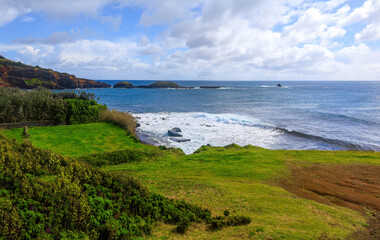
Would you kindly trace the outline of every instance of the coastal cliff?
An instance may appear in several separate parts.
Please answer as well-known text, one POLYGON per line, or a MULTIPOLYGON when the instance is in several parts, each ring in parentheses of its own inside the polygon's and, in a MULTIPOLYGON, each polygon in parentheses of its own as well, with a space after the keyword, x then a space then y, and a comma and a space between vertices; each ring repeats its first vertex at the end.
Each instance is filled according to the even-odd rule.
POLYGON ((41 86, 50 89, 63 89, 86 88, 107 88, 112 87, 108 84, 83 78, 77 78, 76 76, 66 73, 62 73, 48 69, 41 68, 38 66, 32 66, 24 64, 20 62, 15 62, 0 56, 0 87, 16 87, 24 89, 32 89, 41 86))

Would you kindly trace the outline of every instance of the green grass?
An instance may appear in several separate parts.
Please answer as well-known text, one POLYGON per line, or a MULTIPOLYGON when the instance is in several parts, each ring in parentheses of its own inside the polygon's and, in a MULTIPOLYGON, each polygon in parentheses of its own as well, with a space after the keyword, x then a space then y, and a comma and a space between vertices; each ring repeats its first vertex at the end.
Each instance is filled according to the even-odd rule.
MULTIPOLYGON (((173 225, 158 224, 153 233, 152 239, 311 239, 319 239, 322 235, 332 239, 345 239, 356 230, 365 228, 367 218, 360 213, 343 207, 325 205, 305 199, 299 198, 276 185, 276 180, 289 174, 288 167, 290 163, 301 165, 320 163, 327 164, 380 164, 380 153, 372 152, 346 151, 303 151, 269 150, 251 146, 243 147, 233 146, 223 148, 203 147, 195 154, 182 156, 168 151, 155 161, 138 161, 115 165, 104 166, 103 169, 137 178, 151 190, 169 197, 180 199, 208 208, 215 214, 220 215, 227 209, 232 213, 252 217, 252 222, 249 226, 232 227, 216 231, 208 231, 205 224, 193 224, 185 235, 173 234, 173 225)), ((29 128, 31 142, 37 146, 55 151, 68 156, 82 156, 95 153, 122 150, 140 151, 150 150, 159 151, 157 147, 143 145, 135 142, 121 129, 115 125, 104 123, 75 125, 40 128, 29 128)), ((22 141, 22 128, 2 131, 6 135, 22 141)), ((55 176, 42 176, 46 181, 50 181, 55 176)))
MULTIPOLYGON (((28 133, 29 131, 30 136, 29 140, 36 146, 56 152, 71 157, 77 157, 97 153, 131 149, 146 150, 152 149, 152 146, 143 145, 135 142, 133 137, 126 134, 125 130, 113 124, 109 123, 100 122, 98 123, 71 125, 66 125, 50 127, 30 127, 28 133)), ((21 142, 23 139, 23 129, 4 130, 0 131, 4 135, 15 139, 21 142)))
POLYGON ((288 174, 287 163, 292 162, 299 164, 322 163, 339 163, 344 164, 361 163, 380 164, 380 154, 371 152, 360 152, 298 151, 270 150, 253 147, 240 147, 236 146, 228 148, 214 148, 206 147, 198 153, 185 156, 168 157, 161 161, 138 162, 104 167, 107 171, 119 172, 139 179, 153 191, 161 193, 167 196, 188 201, 210 209, 216 214, 222 214, 225 209, 238 214, 249 216, 253 219, 251 225, 225 229, 218 232, 202 231, 203 226, 193 226, 185 236, 177 236, 171 232, 173 227, 166 225, 161 225, 156 229, 154 238, 162 237, 191 239, 195 238, 202 239, 317 239, 323 235, 333 239, 344 239, 354 231, 364 227, 366 223, 365 217, 358 212, 337 206, 329 206, 297 197, 274 184, 275 180, 288 174))
POLYGON ((38 78, 35 78, 31 79, 25 80, 25 83, 30 86, 35 86, 44 85, 42 84, 54 85, 54 83, 50 82, 50 81, 38 78))

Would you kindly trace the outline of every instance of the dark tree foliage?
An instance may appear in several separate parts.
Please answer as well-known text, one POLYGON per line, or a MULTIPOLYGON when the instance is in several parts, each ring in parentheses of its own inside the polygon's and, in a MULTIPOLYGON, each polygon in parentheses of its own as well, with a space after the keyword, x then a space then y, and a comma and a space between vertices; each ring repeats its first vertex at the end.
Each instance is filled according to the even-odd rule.
POLYGON ((25 91, 15 88, 0 88, 0 123, 35 121, 51 121, 59 124, 72 119, 72 123, 84 123, 97 121, 99 111, 107 107, 96 103, 94 94, 83 92, 78 93, 72 92, 61 92, 55 93, 43 88, 38 88, 31 91, 25 91), (84 115, 81 117, 77 115, 84 115))

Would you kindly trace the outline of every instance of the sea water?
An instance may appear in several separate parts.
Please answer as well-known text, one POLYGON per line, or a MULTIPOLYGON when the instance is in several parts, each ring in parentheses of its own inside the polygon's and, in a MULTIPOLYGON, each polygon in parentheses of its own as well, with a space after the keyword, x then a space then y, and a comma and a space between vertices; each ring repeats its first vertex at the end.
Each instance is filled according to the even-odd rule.
MULTIPOLYGON (((100 98, 99 102, 108 106, 108 108, 131 112, 137 118, 140 125, 137 131, 152 140, 158 145, 182 148, 188 155, 203 145, 222 146, 234 143, 244 146, 249 144, 271 149, 308 149, 331 150, 363 150, 380 151, 380 82, 334 82, 288 81, 274 82, 204 81, 176 81, 180 86, 195 87, 191 89, 86 89, 100 98), (188 142, 178 143, 170 139, 167 131, 174 127, 179 127, 184 137, 191 140, 188 142), (200 89, 199 86, 224 86, 218 89, 200 89), (276 87, 279 82, 283 87, 276 87)), ((129 81, 137 86, 150 84, 155 81, 129 81)), ((119 81, 103 81, 112 85, 119 81)))

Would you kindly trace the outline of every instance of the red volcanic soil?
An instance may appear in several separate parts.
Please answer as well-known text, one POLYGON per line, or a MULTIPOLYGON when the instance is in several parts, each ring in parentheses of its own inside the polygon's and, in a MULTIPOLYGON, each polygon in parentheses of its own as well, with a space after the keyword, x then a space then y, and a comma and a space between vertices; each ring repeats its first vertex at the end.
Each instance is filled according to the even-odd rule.
POLYGON ((313 164, 305 167, 294 166, 290 166, 291 174, 289 178, 281 181, 280 185, 285 189, 295 194, 300 197, 317 201, 329 205, 333 204, 364 212, 365 209, 369 209, 373 212, 368 221, 369 225, 367 231, 357 232, 348 239, 357 239, 361 240, 374 239, 380 239, 380 166, 368 165, 317 164, 313 164))

